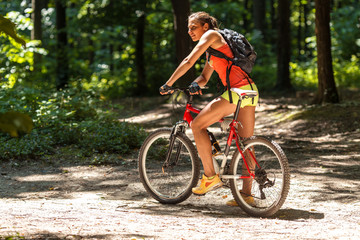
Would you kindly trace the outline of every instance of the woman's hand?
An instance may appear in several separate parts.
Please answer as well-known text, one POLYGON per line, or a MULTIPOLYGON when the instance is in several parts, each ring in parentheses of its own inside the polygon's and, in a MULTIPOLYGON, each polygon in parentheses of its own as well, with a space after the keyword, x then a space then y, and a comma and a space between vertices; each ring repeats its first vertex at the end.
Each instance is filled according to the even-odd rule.
POLYGON ((161 95, 165 95, 172 94, 174 91, 171 86, 169 86, 166 84, 165 84, 159 88, 159 91, 161 95))
POLYGON ((189 86, 189 92, 191 95, 195 95, 199 94, 202 95, 202 92, 200 87, 197 82, 192 82, 189 86))

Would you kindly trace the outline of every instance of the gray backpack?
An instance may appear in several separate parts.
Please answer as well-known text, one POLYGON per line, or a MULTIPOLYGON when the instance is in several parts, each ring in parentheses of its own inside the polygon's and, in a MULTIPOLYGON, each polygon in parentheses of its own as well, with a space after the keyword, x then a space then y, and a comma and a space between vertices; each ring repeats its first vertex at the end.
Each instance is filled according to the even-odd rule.
POLYGON ((230 58, 223 53, 217 50, 210 47, 207 50, 209 57, 212 55, 216 57, 223 58, 233 63, 227 68, 226 76, 226 80, 228 88, 229 94, 229 98, 231 104, 232 102, 232 97, 230 91, 230 85, 229 76, 232 66, 235 65, 239 67, 248 75, 247 78, 251 86, 249 78, 249 73, 250 74, 254 65, 257 55, 252 46, 246 38, 241 34, 235 31, 229 29, 217 30, 223 37, 229 46, 233 53, 234 58, 230 58))

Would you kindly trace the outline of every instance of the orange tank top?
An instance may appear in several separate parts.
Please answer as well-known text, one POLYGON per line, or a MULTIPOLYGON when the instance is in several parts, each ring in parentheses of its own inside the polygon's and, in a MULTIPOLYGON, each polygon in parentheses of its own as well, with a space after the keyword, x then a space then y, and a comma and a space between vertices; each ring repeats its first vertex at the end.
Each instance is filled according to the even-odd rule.
MULTIPOLYGON (((211 56, 209 60, 209 64, 218 74, 224 86, 227 86, 226 81, 226 70, 228 66, 232 64, 233 63, 229 62, 225 59, 213 56, 211 56)), ((233 87, 238 88, 249 84, 249 82, 247 78, 247 75, 240 67, 233 65, 231 69, 229 78, 230 82, 230 86, 233 87)), ((228 44, 225 44, 219 48, 215 49, 223 53, 227 56, 231 58, 235 57, 234 56, 228 44)), ((253 81, 249 78, 250 82, 253 83, 253 81)))

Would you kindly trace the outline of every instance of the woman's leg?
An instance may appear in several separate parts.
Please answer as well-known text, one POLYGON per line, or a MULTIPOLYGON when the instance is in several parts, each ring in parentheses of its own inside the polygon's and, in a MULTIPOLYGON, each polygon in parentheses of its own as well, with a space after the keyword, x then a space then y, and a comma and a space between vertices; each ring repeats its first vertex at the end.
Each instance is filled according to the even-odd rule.
POLYGON ((252 136, 253 136, 255 124, 255 106, 245 106, 247 107, 240 108, 239 115, 237 120, 241 123, 243 127, 239 126, 238 130, 240 137, 244 138, 248 138, 252 136))
POLYGON ((218 97, 209 103, 196 117, 191 124, 191 126, 193 133, 197 149, 202 162, 205 174, 208 177, 214 176, 215 172, 212 159, 212 149, 210 139, 207 133, 207 128, 211 125, 217 122, 221 118, 231 114, 236 110, 236 104, 231 104, 226 100, 220 97, 218 97))
MULTIPOLYGON (((246 106, 248 107, 241 108, 239 114, 238 121, 240 121, 243 127, 239 126, 238 130, 240 137, 245 138, 247 138, 253 136, 255 123, 255 107, 253 106, 246 106)), ((251 194, 252 183, 252 179, 244 179, 243 182, 243 186, 241 192, 248 196, 252 195, 251 194)), ((255 168, 255 163, 252 159, 248 151, 244 153, 244 155, 249 168, 252 170, 255 168)), ((249 175, 246 167, 243 163, 242 170, 243 168, 242 175, 249 175)), ((249 150, 253 151, 253 148, 249 150)))

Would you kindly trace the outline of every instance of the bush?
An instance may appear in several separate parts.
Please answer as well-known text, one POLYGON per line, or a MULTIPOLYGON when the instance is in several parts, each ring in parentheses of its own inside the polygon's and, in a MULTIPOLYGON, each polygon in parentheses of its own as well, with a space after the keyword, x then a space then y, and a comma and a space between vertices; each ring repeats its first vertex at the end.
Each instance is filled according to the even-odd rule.
POLYGON ((359 83, 360 75, 360 59, 354 55, 353 54, 350 61, 343 61, 339 60, 339 63, 338 63, 334 65, 334 71, 335 79, 340 86, 345 87, 356 88, 360 88, 360 81, 359 83))
MULTIPOLYGON (((350 61, 342 60, 335 58, 333 66, 334 76, 337 86, 352 88, 360 88, 360 84, 358 80, 360 76, 359 58, 353 55, 350 61)), ((316 59, 314 59, 310 62, 298 63, 290 63, 290 70, 292 82, 297 88, 307 88, 314 89, 318 86, 317 67, 316 59)))
POLYGON ((49 154, 53 154, 56 147, 68 145, 72 145, 80 150, 88 156, 94 153, 110 153, 121 154, 128 153, 134 149, 139 148, 145 136, 144 130, 139 126, 132 124, 118 121, 116 114, 108 109, 109 103, 102 101, 100 97, 96 93, 88 91, 79 91, 75 89, 71 89, 60 92, 46 92, 29 88, 19 88, 17 89, 0 89, 1 102, 5 102, 8 104, 0 104, 0 112, 13 111, 25 112, 31 116, 34 122, 34 129, 31 133, 19 138, 12 138, 6 134, 0 134, 0 140, 2 143, 0 147, 0 160, 18 159, 35 158, 42 155, 49 154))
POLYGON ((55 143, 51 136, 39 134, 39 133, 36 129, 29 134, 25 135, 20 138, 11 138, 5 135, 0 136, 0 140, 2 143, 0 146, 0 160, 16 159, 33 158, 40 155, 46 154, 50 154, 54 153, 54 148, 55 143))
POLYGON ((82 132, 81 135, 81 139, 78 145, 87 153, 106 153, 128 153, 132 149, 139 148, 141 144, 145 137, 145 133, 140 127, 125 122, 113 121, 108 122, 93 124, 95 122, 88 122, 80 127, 82 132))

